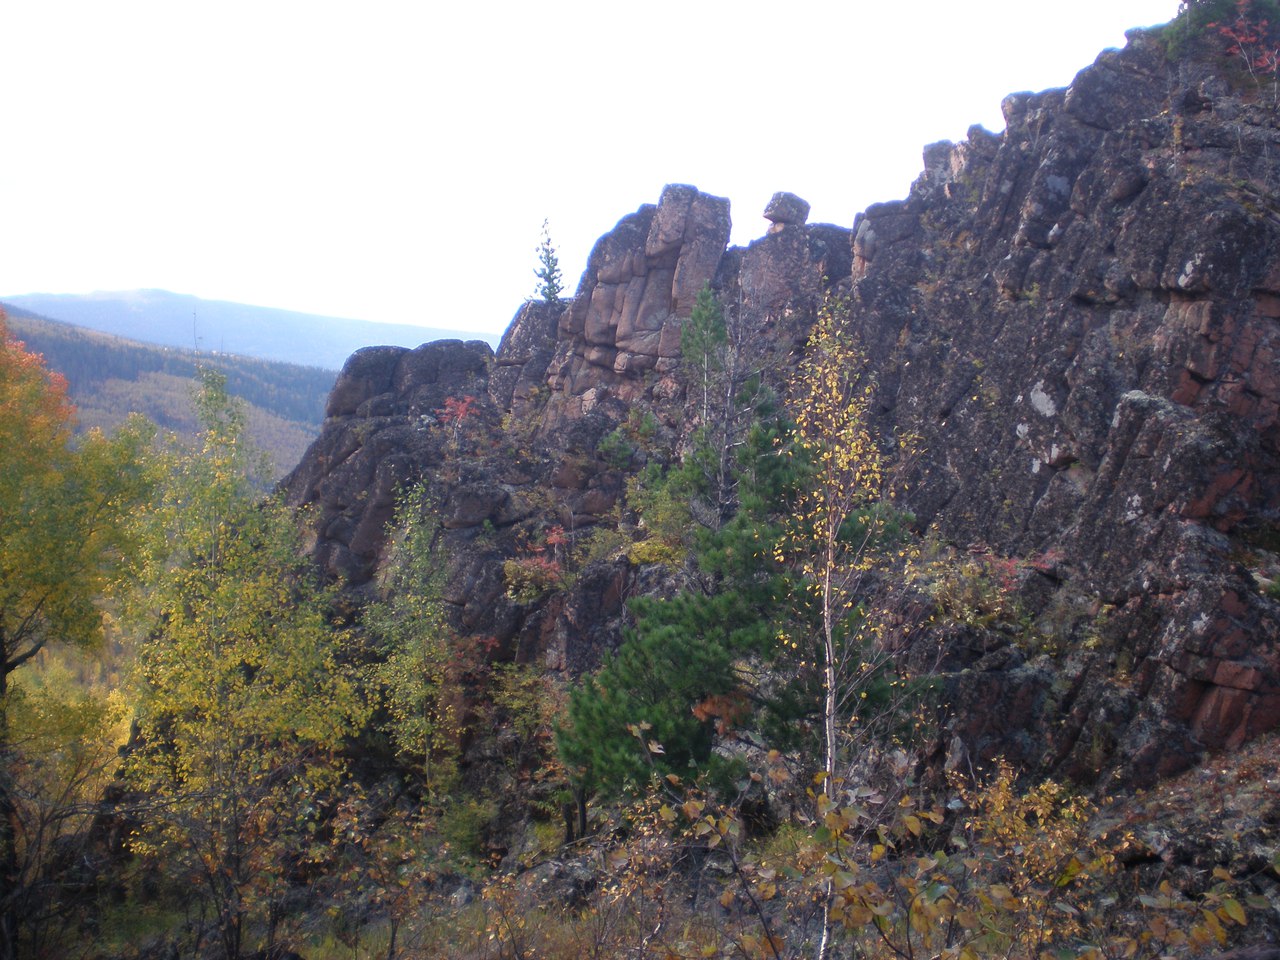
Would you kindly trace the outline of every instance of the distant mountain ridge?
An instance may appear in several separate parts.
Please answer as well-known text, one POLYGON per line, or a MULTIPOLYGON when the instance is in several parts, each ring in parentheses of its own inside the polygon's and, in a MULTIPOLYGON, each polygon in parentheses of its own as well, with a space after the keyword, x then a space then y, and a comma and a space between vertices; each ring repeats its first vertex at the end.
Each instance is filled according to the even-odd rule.
POLYGON ((150 289, 79 294, 29 294, 5 297, 2 303, 48 318, 139 341, 167 346, 234 354, 338 371, 355 350, 371 345, 415 346, 438 339, 484 340, 496 347, 497 337, 456 330, 364 321, 214 300, 150 289))

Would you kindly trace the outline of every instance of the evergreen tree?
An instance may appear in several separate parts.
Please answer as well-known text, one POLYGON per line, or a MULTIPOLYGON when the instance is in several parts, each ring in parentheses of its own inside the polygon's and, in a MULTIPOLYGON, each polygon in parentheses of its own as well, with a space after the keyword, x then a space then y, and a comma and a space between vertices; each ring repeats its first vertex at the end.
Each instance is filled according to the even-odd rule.
MULTIPOLYGON (((834 299, 823 307, 806 357, 792 386, 794 423, 784 420, 757 373, 716 382, 717 401, 706 406, 708 420, 682 464, 660 478, 649 475, 641 509, 683 499, 716 504, 715 521, 686 532, 694 559, 692 585, 669 600, 638 599, 631 604, 637 623, 615 656, 570 696, 569 727, 559 737, 564 760, 581 784, 613 795, 656 774, 687 776, 724 765, 712 752, 717 736, 744 727, 775 747, 792 749, 810 738, 825 755, 824 771, 834 770, 841 726, 855 708, 864 723, 885 701, 893 679, 882 651, 869 647, 861 608, 871 562, 886 541, 901 534, 901 518, 878 502, 881 459, 867 428, 857 360, 840 329, 844 306, 834 299)), ((746 366, 729 356, 732 337, 722 336, 723 316, 706 290, 686 338, 686 368, 693 391, 717 372, 746 366)))
POLYGON ((700 394, 698 398, 701 423, 706 424, 711 420, 713 402, 718 400, 717 382, 724 371, 727 357, 728 333, 721 304, 708 283, 698 293, 690 317, 681 328, 681 357, 687 369, 686 380, 688 387, 700 394))
POLYGON ((766 695, 757 688, 755 665, 778 656, 775 640, 788 592, 773 550, 797 476, 797 462, 777 456, 786 431, 772 394, 763 384, 764 355, 727 318, 712 289, 705 285, 682 332, 682 371, 698 424, 682 463, 665 471, 654 463, 629 486, 628 499, 650 533, 645 545, 661 540, 660 548, 638 551, 643 557, 670 561, 679 541, 692 558, 692 585, 669 600, 638 599, 631 606, 637 622, 616 654, 591 678, 570 693, 569 724, 558 736, 562 757, 580 792, 598 790, 609 796, 642 785, 655 773, 685 777, 702 773, 723 780, 724 765, 712 752, 716 737, 743 723, 780 734, 804 703, 786 683, 766 695))
POLYGON ((562 290, 562 277, 556 250, 550 238, 548 220, 543 220, 541 241, 537 250, 538 265, 534 271, 538 281, 537 296, 545 303, 554 304, 560 302, 562 290))
POLYGON ((692 436, 691 449, 681 468, 693 497, 690 508, 702 526, 715 529, 735 515, 738 505, 739 458, 755 425, 777 418, 775 396, 766 383, 766 373, 776 359, 770 346, 759 337, 752 337, 734 311, 727 311, 708 283, 700 290, 690 317, 681 330, 682 371, 697 425, 692 436))
POLYGON ((592 678, 570 692, 569 721, 558 737, 562 758, 580 792, 613 795, 643 787, 652 776, 673 773, 685 778, 705 773, 710 781, 722 780, 728 771, 712 752, 716 736, 748 720, 757 725, 783 707, 758 691, 744 665, 761 656, 772 657, 777 618, 783 614, 786 589, 772 555, 772 545, 780 529, 774 519, 793 478, 787 463, 776 455, 777 425, 758 424, 738 454, 740 486, 744 493, 738 513, 718 530, 703 530, 694 537, 696 584, 667 600, 640 598, 630 604, 637 621, 620 648, 592 678))

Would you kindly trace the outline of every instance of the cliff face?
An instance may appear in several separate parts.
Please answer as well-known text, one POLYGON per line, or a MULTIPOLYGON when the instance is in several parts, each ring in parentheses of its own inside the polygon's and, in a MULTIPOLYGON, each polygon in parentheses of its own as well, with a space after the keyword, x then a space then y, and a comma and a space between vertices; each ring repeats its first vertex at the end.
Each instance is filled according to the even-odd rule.
POLYGON ((922 454, 907 467, 899 497, 934 537, 1014 561, 1021 601, 1046 646, 1036 651, 989 634, 952 652, 945 751, 975 759, 998 754, 1086 782, 1107 776, 1142 784, 1188 767, 1205 751, 1234 747, 1280 725, 1280 602, 1266 590, 1280 568, 1280 115, 1265 94, 1241 95, 1208 65, 1170 64, 1154 36, 1135 32, 1125 50, 1105 53, 1067 89, 1008 97, 1005 134, 972 129, 966 142, 926 147, 925 168, 905 201, 872 206, 850 228, 806 224, 808 204, 785 193, 769 205, 770 232, 745 249, 728 248, 728 201, 673 185, 598 241, 575 297, 565 305, 526 304, 518 311, 495 357, 481 342, 363 350, 350 359, 332 395, 323 435, 283 486, 294 503, 316 505, 316 558, 358 598, 375 576, 397 484, 423 477, 433 482, 454 561, 448 593, 464 633, 493 639, 496 654, 570 671, 590 668, 619 639, 625 596, 661 588, 662 573, 607 557, 581 569, 570 587, 522 603, 506 595, 501 561, 535 548, 528 536, 550 521, 578 535, 625 502, 625 472, 596 452, 599 439, 638 405, 656 414, 659 442, 675 450, 691 424, 679 375, 679 332, 703 283, 712 282, 742 328, 784 356, 803 340, 825 283, 848 288, 858 338, 875 388, 874 423, 882 436, 916 435, 922 454), (475 397, 463 430, 442 416, 447 398, 475 397))
POLYGON ((1171 67, 1153 36, 1135 33, 1125 51, 1105 54, 1068 89, 1006 99, 1007 132, 997 139, 974 130, 965 144, 929 147, 924 171, 906 202, 872 207, 855 225, 855 293, 865 346, 877 378, 880 427, 919 433, 924 451, 907 497, 921 519, 958 544, 981 541, 1003 556, 1040 558, 1039 619, 1078 652, 1051 672, 1027 663, 958 687, 958 734, 967 741, 1002 737, 1005 725, 1034 732, 1028 757, 1086 776, 1114 755, 1126 777, 1143 781, 1184 768, 1200 750, 1236 746, 1280 722, 1276 605, 1260 588, 1274 572, 1277 514, 1278 282, 1277 114, 1272 105, 1238 100, 1208 68, 1171 67), (1104 655, 1078 650, 1087 634, 1104 655))

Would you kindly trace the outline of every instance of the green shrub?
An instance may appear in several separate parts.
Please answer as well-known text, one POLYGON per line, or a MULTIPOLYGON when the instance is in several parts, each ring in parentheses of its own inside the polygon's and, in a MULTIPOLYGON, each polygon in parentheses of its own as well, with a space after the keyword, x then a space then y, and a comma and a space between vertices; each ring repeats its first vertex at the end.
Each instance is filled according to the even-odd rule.
POLYGON ((1023 615, 1016 592, 1020 569, 1018 561, 993 555, 957 556, 951 550, 937 558, 925 561, 922 566, 927 582, 926 589, 937 604, 939 613, 952 621, 979 628, 1018 622, 1023 615))
POLYGON ((484 833, 496 815, 497 809, 493 802, 476 798, 466 798, 446 806, 439 819, 439 834, 454 855, 473 860, 482 859, 485 852, 484 843, 484 833))
POLYGON ((627 551, 628 560, 634 565, 662 564, 673 569, 679 569, 688 553, 682 546, 674 545, 656 538, 649 538, 633 544, 627 551))
POLYGON ((600 525, 595 527, 585 534, 580 542, 580 547, 577 561, 580 567, 585 567, 598 562, 609 562, 617 558, 623 549, 631 543, 630 539, 624 532, 612 527, 600 525))
POLYGON ((604 436, 597 445, 597 451, 603 460, 610 466, 616 469, 627 469, 635 452, 635 447, 628 438, 624 429, 619 427, 604 436))

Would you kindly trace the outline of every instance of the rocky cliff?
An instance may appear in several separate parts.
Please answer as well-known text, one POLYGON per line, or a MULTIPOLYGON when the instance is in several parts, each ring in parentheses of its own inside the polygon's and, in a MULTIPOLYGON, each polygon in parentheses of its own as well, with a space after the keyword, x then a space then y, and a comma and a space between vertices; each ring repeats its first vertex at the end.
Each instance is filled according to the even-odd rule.
POLYGON ((481 342, 361 350, 349 360, 330 399, 323 434, 283 486, 293 503, 315 505, 315 557, 358 600, 372 590, 398 485, 421 478, 432 482, 453 561, 447 592, 461 630, 498 656, 572 672, 590 668, 620 638, 627 596, 662 588, 664 572, 606 554, 535 596, 512 597, 501 563, 545 548, 537 539, 550 523, 578 537, 625 505, 627 472, 645 457, 678 451, 691 423, 680 370, 680 331, 699 289, 710 282, 750 337, 785 357, 803 341, 825 286, 845 288, 875 398, 874 423, 881 437, 918 436, 921 455, 904 467, 899 496, 928 536, 1011 564, 1036 647, 991 629, 931 638, 926 626, 904 628, 913 643, 948 642, 948 717, 939 749, 953 759, 1000 755, 1085 782, 1148 783, 1187 768, 1206 752, 1236 747, 1280 723, 1280 514, 1280 115, 1268 93, 1228 82, 1219 63, 1170 62, 1154 33, 1133 32, 1124 51, 1107 51, 1067 89, 1007 97, 1003 135, 973 128, 964 142, 927 146, 923 170, 906 200, 872 206, 849 227, 808 224, 806 202, 780 193, 765 212, 773 226, 748 248, 728 248, 729 203, 688 186, 670 186, 598 241, 572 301, 521 306, 495 355, 481 342), (657 433, 651 452, 622 467, 597 451, 600 439, 637 408, 652 411, 657 433), (469 398, 465 423, 450 413, 447 401, 469 398))

